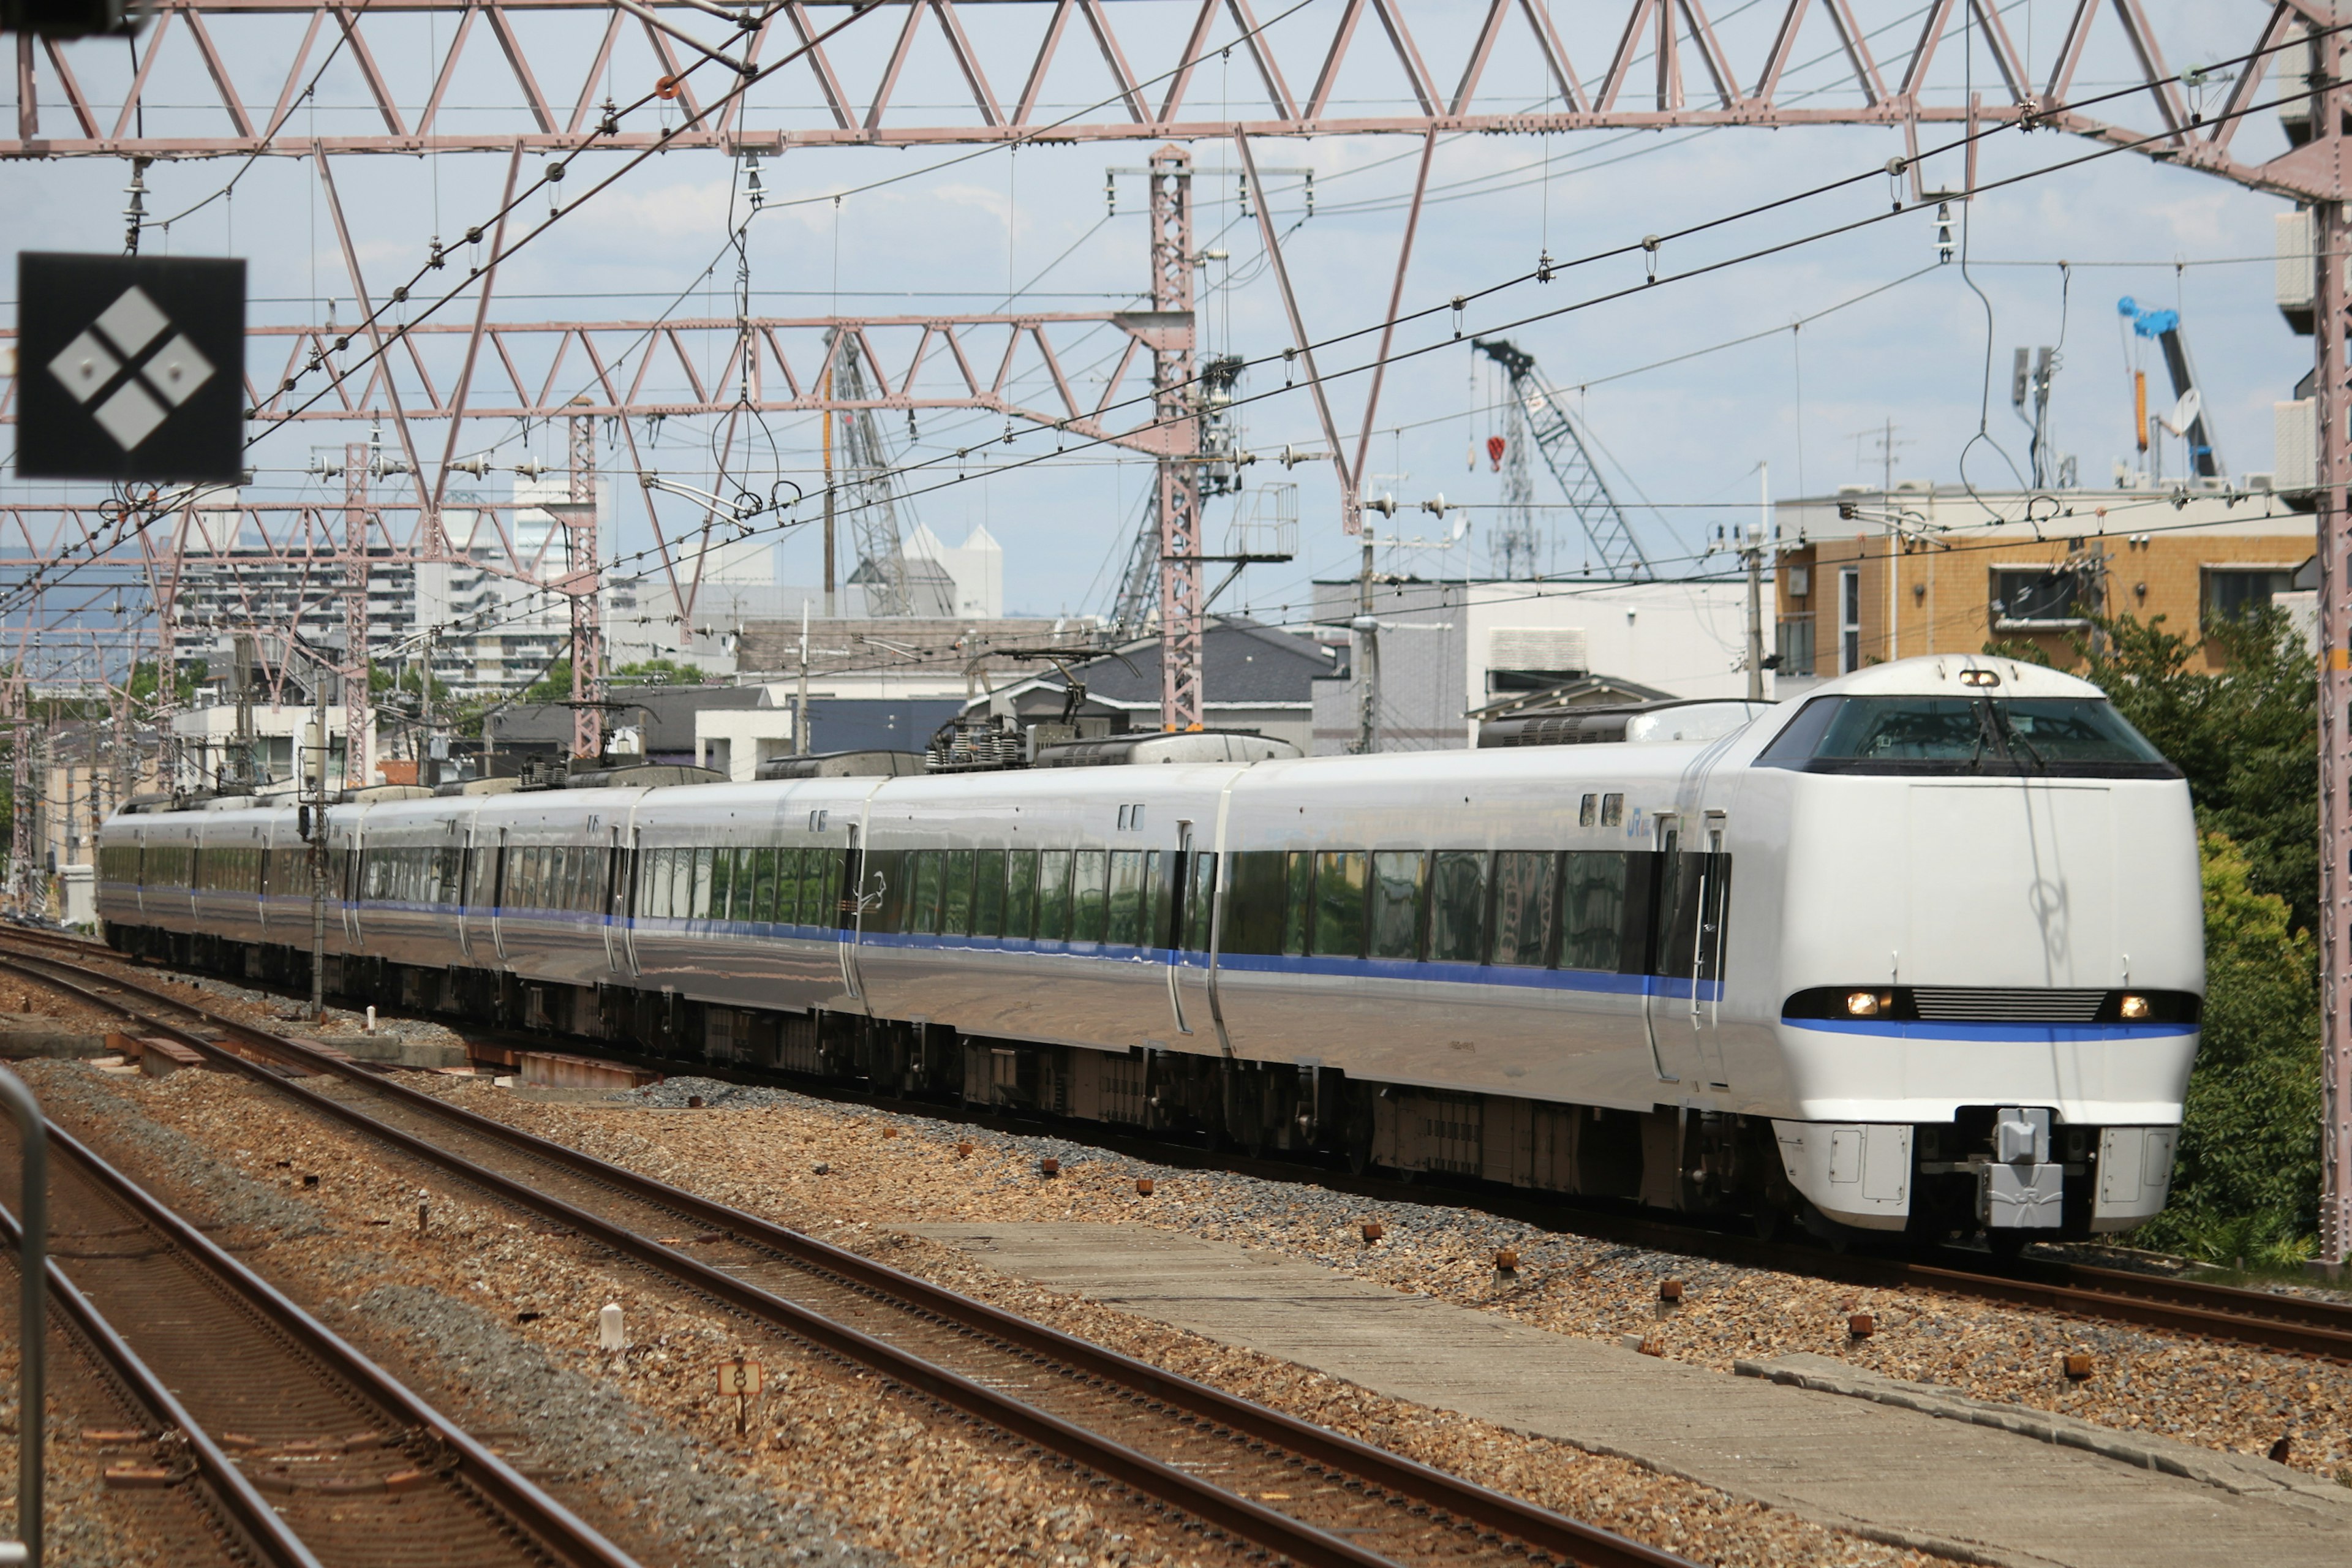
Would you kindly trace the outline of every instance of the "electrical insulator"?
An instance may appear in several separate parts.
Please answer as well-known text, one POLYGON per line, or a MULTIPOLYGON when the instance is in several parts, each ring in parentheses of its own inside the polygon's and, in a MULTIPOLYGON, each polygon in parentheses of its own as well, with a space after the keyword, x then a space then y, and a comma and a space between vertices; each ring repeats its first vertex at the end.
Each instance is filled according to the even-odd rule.
POLYGON ((1954 258, 1953 219, 1950 202, 1939 202, 1937 216, 1937 247, 1939 264, 1948 264, 1954 258))

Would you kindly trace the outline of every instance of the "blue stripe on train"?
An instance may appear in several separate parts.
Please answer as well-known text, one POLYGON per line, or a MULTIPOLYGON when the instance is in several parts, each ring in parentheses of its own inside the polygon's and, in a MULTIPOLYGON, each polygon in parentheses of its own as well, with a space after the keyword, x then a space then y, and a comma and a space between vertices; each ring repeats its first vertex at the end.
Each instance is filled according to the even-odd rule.
MULTIPOLYGON (((1689 1000, 1696 985, 1701 1000, 1720 1001, 1720 982, 1591 971, 1399 960, 1225 953, 1217 960, 1221 972, 1299 974, 1348 979, 1387 979, 1689 1000)), ((1029 939, 865 932, 859 938, 860 948, 1024 952, 1093 959, 1119 963, 1165 966, 1176 957, 1170 950, 1087 942, 1043 942, 1029 939)), ((631 922, 636 931, 659 935, 721 936, 763 940, 834 941, 835 928, 642 917, 631 922)), ((602 914, 545 910, 500 910, 501 925, 521 922, 575 927, 603 923, 602 914)), ((455 907, 372 901, 362 910, 389 910, 455 917, 455 907)))

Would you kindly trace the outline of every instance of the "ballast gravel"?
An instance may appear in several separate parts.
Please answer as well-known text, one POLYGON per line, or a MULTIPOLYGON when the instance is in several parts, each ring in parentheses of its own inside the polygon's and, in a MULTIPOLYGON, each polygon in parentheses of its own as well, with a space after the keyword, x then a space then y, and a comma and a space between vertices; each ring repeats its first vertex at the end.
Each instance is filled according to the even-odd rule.
POLYGON ((184 1214, 213 1217, 243 1259, 647 1564, 821 1564, 827 1568, 885 1568, 893 1562, 1059 1568, 1240 1568, 1245 1552, 1205 1536, 1086 1475, 1041 1462, 1001 1436, 807 1346, 772 1335, 570 1234, 557 1234, 240 1078, 190 1070, 159 1080, 109 1076, 80 1064, 39 1062, 28 1071, 50 1112, 184 1214), (736 1400, 714 1394, 716 1367, 740 1355, 761 1362, 767 1385, 739 1437, 736 1400), (599 1313, 607 1303, 622 1307, 627 1348, 617 1356, 598 1350, 599 1313))
POLYGON ((1908 1289, 1867 1289, 1558 1233, 1460 1206, 1383 1204, 1313 1184, 1162 1165, 1072 1141, 830 1101, 783 1089, 680 1076, 599 1103, 530 1105, 478 1087, 449 1088, 467 1104, 698 1190, 819 1228, 881 1227, 909 1220, 1095 1220, 1149 1225, 1324 1264, 1360 1279, 1509 1316, 1539 1328, 1616 1342, 1634 1334, 1675 1358, 1714 1369, 1797 1352, 1832 1355, 1864 1370, 2235 1453, 2280 1456, 2294 1467, 2352 1485, 2352 1369, 2337 1363, 1908 1289), (2093 1375, 2078 1382, 2064 1375, 2068 1353, 2089 1353, 2093 1375), (1519 1254, 1512 1276, 1498 1276, 1492 1260, 1505 1247, 1519 1254), (1660 1300, 1666 1279, 1684 1283, 1678 1307, 1660 1300), (1874 1320, 1868 1339, 1849 1335, 1853 1314, 1874 1320), (1377 1245, 1361 1240, 1366 1221, 1382 1226, 1377 1245), (1038 1174, 1046 1157, 1061 1167, 1051 1181, 1038 1174))

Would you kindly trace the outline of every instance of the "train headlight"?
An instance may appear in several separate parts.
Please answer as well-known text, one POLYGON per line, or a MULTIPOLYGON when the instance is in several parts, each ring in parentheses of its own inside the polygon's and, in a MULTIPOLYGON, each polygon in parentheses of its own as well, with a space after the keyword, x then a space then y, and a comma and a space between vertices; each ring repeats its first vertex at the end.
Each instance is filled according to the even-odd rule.
POLYGON ((2150 1005, 2147 997, 2135 994, 2127 994, 2122 996, 2120 1004, 2120 1017, 2126 1021, 2145 1021, 2150 1016, 2150 1005))
POLYGON ((1863 1017, 1876 1016, 1881 1010, 1881 997, 1876 994, 1864 991, 1858 991, 1849 994, 1845 1003, 1847 1013, 1853 1016, 1863 1017))

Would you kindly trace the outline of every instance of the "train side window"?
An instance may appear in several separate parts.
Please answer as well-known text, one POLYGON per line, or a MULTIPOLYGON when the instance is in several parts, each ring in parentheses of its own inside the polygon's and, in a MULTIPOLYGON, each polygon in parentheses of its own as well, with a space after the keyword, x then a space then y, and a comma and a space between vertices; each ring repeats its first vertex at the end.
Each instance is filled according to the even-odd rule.
POLYGON ((908 871, 910 894, 908 919, 903 930, 915 933, 934 934, 938 932, 941 882, 941 852, 938 850, 910 851, 908 871))
POLYGON ((1601 825, 1604 826, 1618 826, 1622 825, 1624 795, 1621 793, 1610 793, 1602 795, 1601 808, 1601 825))
POLYGON ((580 862, 578 887, 572 909, 582 913, 595 913, 602 910, 608 901, 605 881, 609 869, 611 857, 603 846, 583 845, 575 851, 580 862))
POLYGON ((1483 851, 1439 851, 1433 856, 1429 958, 1433 962, 1477 963, 1484 960, 1487 858, 1483 851))
POLYGON ((711 900, 715 850, 706 847, 694 851, 694 865, 692 896, 689 918, 702 920, 710 918, 712 906, 711 900))
POLYGON ((1027 940, 1034 933, 1039 855, 1034 850, 1013 849, 1006 852, 1005 914, 1003 934, 1010 939, 1027 940))
POLYGON ((1104 938, 1108 944, 1127 947, 1144 946, 1150 907, 1145 852, 1138 850, 1118 850, 1110 852, 1108 896, 1104 938))
POLYGON ((1383 851, 1372 855, 1368 955, 1376 959, 1413 960, 1420 958, 1427 857, 1420 852, 1383 851))
POLYGON ((731 847, 720 847, 715 851, 708 910, 711 919, 723 921, 730 918, 730 908, 732 892, 735 853, 731 847))
POLYGON ((1107 909, 1108 854, 1101 850, 1081 850, 1073 856, 1070 941, 1098 943, 1104 940, 1107 909))
MULTIPOLYGON (((1221 946, 1224 952, 1245 954, 1275 954, 1282 952, 1286 895, 1288 857, 1281 851, 1243 851, 1234 855, 1226 899, 1227 911, 1221 946)), ((1202 931, 1199 951, 1206 951, 1207 931, 1202 931)))
POLYGON ((1181 945, 1188 952, 1206 953, 1212 938, 1218 858, 1214 853, 1192 852, 1188 868, 1189 881, 1182 910, 1184 930, 1181 945))
POLYGON ((863 923, 866 930, 886 933, 906 932, 914 930, 912 892, 913 852, 867 850, 863 857, 863 882, 860 892, 878 894, 877 900, 863 923))
POLYGON ((1579 826, 1596 826, 1599 795, 1591 793, 1581 795, 1579 816, 1579 826))
POLYGON ((1315 856, 1313 952, 1318 956, 1363 957, 1365 951, 1368 855, 1362 851, 1325 851, 1315 856))
POLYGON ((1311 884, 1313 856, 1307 851, 1288 851, 1284 907, 1283 953, 1301 956, 1307 952, 1311 917, 1311 884))
MULTIPOLYGON (((751 858, 751 912, 748 918, 754 922, 765 924, 777 922, 778 866, 780 851, 772 847, 761 847, 748 852, 751 858)), ((797 858, 797 851, 780 852, 797 858)))
POLYGON ((1171 949, 1176 944, 1171 926, 1171 904, 1175 889, 1176 866, 1181 866, 1181 855, 1156 850, 1147 851, 1144 874, 1147 907, 1141 946, 1155 950, 1171 949))
POLYGON ((666 847, 641 847, 638 853, 639 868, 635 915, 641 919, 667 917, 668 905, 668 890, 671 874, 670 853, 666 847))
POLYGON ((1501 851, 1496 854, 1494 873, 1495 900, 1493 963, 1513 966, 1542 966, 1548 962, 1557 901, 1557 855, 1549 851, 1501 851))
POLYGON ((1037 900, 1036 937, 1038 941, 1060 942, 1070 939, 1070 872, 1072 851, 1040 851, 1037 900))
POLYGON ((1561 945, 1559 964, 1562 968, 1611 972, 1619 971, 1622 956, 1631 857, 1623 852, 1570 852, 1566 856, 1561 945))
POLYGON ((974 852, 969 849, 946 851, 943 861, 942 910, 940 929, 943 935, 967 936, 972 933, 972 889, 974 852))
POLYGON ((974 876, 970 931, 974 936, 996 937, 1004 933, 1006 852, 999 849, 982 849, 974 853, 974 876))
POLYGON ((842 908, 851 890, 847 886, 849 854, 845 848, 811 847, 803 853, 801 919, 810 924, 827 929, 848 929, 855 918, 842 908))

